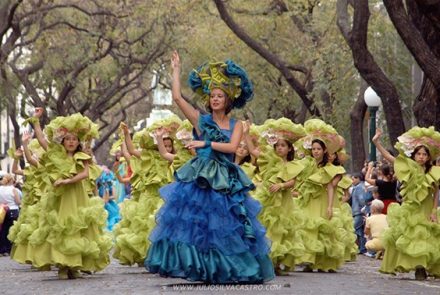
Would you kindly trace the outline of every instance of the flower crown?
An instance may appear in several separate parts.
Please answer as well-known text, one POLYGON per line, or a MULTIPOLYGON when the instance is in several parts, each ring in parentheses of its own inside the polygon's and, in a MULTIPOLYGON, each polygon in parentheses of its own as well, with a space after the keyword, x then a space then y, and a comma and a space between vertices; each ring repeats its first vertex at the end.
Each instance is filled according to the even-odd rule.
POLYGON ((95 138, 99 137, 97 124, 93 123, 90 119, 78 113, 72 115, 65 117, 59 116, 54 119, 46 126, 45 130, 48 140, 56 143, 60 144, 64 138, 68 134, 72 134, 78 137, 79 140, 82 144, 90 142, 95 138))
POLYGON ((293 123, 292 121, 286 118, 282 117, 282 118, 275 120, 269 120, 265 122, 266 130, 262 131, 261 136, 266 139, 266 142, 271 145, 275 144, 281 139, 287 140, 293 144, 299 139, 306 135, 305 131, 302 125, 293 123))
POLYGON ((440 155, 440 133, 436 131, 433 126, 428 128, 418 127, 414 127, 400 136, 398 137, 398 141, 395 146, 401 153, 410 158, 414 150, 419 146, 425 146, 429 151, 432 160, 436 158, 440 155))
POLYGON ((231 99, 233 108, 242 108, 246 103, 252 99, 253 95, 253 86, 245 70, 231 60, 223 62, 206 63, 191 71, 189 76, 188 83, 192 90, 201 96, 203 101, 208 102, 211 91, 216 88, 222 89, 227 95, 231 99))
POLYGON ((328 153, 334 153, 344 148, 345 144, 345 140, 337 132, 332 126, 319 119, 311 119, 305 122, 304 127, 307 133, 307 134, 302 140, 302 147, 307 150, 311 150, 313 140, 318 139, 322 141, 326 146, 328 153))

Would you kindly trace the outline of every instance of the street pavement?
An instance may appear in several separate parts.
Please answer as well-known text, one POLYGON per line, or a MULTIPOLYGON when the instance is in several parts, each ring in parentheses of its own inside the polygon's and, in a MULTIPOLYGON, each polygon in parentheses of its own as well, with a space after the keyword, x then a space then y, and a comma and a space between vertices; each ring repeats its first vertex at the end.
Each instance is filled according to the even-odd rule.
POLYGON ((119 265, 115 259, 104 271, 91 275, 85 275, 81 278, 76 280, 58 280, 56 270, 42 272, 34 270, 28 265, 21 265, 13 261, 8 257, 0 257, 0 295, 37 294, 81 294, 106 295, 129 294, 247 294, 251 295, 268 294, 316 294, 320 295, 331 294, 421 294, 425 295, 440 294, 440 279, 429 278, 425 281, 414 281, 414 273, 400 274, 396 276, 384 275, 377 272, 381 261, 359 255, 357 261, 348 263, 336 273, 304 273, 299 271, 290 273, 286 276, 280 276, 263 285, 207 285, 197 283, 193 284, 181 279, 162 278, 157 275, 147 273, 143 267, 131 267, 119 265))

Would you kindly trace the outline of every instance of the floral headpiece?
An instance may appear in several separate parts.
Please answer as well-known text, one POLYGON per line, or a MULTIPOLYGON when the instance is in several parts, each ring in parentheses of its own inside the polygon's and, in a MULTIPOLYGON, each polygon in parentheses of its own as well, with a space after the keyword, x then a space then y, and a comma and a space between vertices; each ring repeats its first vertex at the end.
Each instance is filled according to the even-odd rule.
POLYGON ((78 113, 65 117, 59 116, 54 119, 46 126, 45 130, 48 140, 60 144, 64 138, 67 134, 71 134, 76 135, 81 143, 91 142, 93 138, 98 138, 98 128, 97 124, 93 123, 90 119, 78 113))
POLYGON ((440 154, 440 133, 436 131, 433 126, 428 128, 418 127, 414 127, 400 136, 398 137, 398 141, 395 146, 399 151, 399 152, 410 158, 417 146, 425 146, 429 151, 431 159, 436 159, 440 154))
POLYGON ((216 88, 222 89, 228 96, 231 99, 233 108, 242 108, 246 103, 252 99, 253 95, 253 86, 245 70, 231 60, 223 62, 206 63, 191 71, 189 76, 188 83, 192 90, 201 96, 204 102, 209 101, 209 96, 212 90, 216 88))
POLYGON ((268 144, 273 145, 277 143, 281 139, 289 140, 292 144, 302 137, 306 135, 303 125, 293 123, 292 121, 286 118, 279 118, 281 119, 269 121, 265 123, 268 128, 260 134, 264 138, 265 138, 268 144))
POLYGON ((304 123, 304 127, 307 134, 302 140, 302 145, 304 149, 309 150, 312 148, 312 144, 313 140, 318 139, 324 142, 326 146, 328 153, 334 153, 342 149, 345 145, 345 141, 337 132, 332 126, 319 119, 309 119, 304 123))
POLYGON ((193 140, 193 132, 192 134, 193 127, 189 120, 184 120, 178 130, 177 129, 176 138, 184 145, 188 144, 189 142, 193 140))

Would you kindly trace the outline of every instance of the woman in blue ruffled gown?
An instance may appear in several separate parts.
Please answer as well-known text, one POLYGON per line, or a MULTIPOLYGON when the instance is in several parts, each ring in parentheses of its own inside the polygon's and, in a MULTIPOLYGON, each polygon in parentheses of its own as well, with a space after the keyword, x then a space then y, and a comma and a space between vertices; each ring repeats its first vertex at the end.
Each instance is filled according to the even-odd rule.
POLYGON ((107 166, 102 166, 103 170, 99 178, 96 180, 98 192, 100 197, 104 199, 105 203, 104 207, 108 213, 107 222, 107 230, 112 231, 114 225, 118 223, 121 218, 119 212, 119 205, 115 202, 115 198, 113 184, 116 178, 113 172, 109 170, 107 166))
POLYGON ((256 219, 261 208, 260 204, 248 195, 248 191, 255 187, 239 166, 232 162, 234 153, 242 137, 242 124, 226 116, 233 107, 242 107, 252 96, 253 91, 251 83, 243 69, 232 62, 204 64, 190 74, 190 86, 205 98, 210 114, 202 115, 182 98, 180 91, 180 60, 176 51, 172 57, 173 81, 172 92, 174 100, 195 128, 198 139, 188 143, 186 148, 196 148, 197 156, 187 163, 175 173, 176 181, 161 188, 160 193, 165 202, 156 216, 157 225, 150 236, 151 245, 148 251, 145 266, 148 271, 166 276, 183 278, 192 281, 201 281, 209 283, 260 283, 274 278, 274 270, 268 255, 270 248, 269 242, 265 237, 265 229, 256 219))

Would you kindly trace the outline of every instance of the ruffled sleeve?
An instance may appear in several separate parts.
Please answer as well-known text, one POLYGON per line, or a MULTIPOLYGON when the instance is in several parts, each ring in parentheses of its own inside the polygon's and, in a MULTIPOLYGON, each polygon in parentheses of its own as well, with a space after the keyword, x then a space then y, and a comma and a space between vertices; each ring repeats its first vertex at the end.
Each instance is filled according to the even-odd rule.
POLYGON ((342 189, 346 189, 350 188, 352 184, 352 180, 346 175, 344 175, 341 180, 338 184, 338 187, 342 189))
POLYGON ((303 170, 305 167, 299 162, 301 161, 293 161, 285 163, 281 166, 276 167, 278 171, 274 176, 269 179, 269 182, 272 183, 286 182, 292 179, 297 177, 303 170))
POLYGON ((309 177, 309 180, 316 183, 322 184, 326 184, 330 183, 333 178, 338 175, 341 175, 346 173, 345 168, 341 166, 337 166, 330 164, 325 165, 327 166, 322 167, 322 169, 318 169, 318 171, 309 177))
POLYGON ((259 156, 257 160, 257 164, 259 168, 260 173, 259 173, 263 181, 268 180, 275 176, 279 171, 279 167, 283 166, 282 159, 278 156, 277 156, 273 148, 267 145, 263 145, 259 156))

